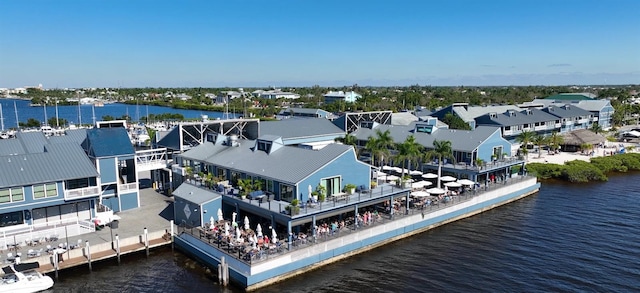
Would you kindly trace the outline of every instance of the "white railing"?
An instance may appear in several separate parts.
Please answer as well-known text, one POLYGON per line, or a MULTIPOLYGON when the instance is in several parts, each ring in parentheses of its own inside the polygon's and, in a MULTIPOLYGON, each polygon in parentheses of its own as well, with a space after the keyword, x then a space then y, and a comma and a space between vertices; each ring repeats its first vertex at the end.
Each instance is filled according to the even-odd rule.
POLYGON ((173 173, 177 173, 178 175, 185 176, 186 174, 186 168, 182 167, 181 167, 177 164, 173 165, 172 166, 172 171, 173 173))
POLYGON ((100 188, 96 186, 92 186, 94 187, 88 187, 76 189, 66 190, 65 193, 65 199, 74 199, 88 197, 96 196, 100 194, 100 188))
POLYGON ((590 120, 588 119, 584 118, 586 119, 579 119, 578 122, 579 124, 583 124, 588 122, 590 120))
POLYGON ((133 183, 124 184, 120 184, 119 187, 120 193, 128 191, 135 190, 138 188, 138 184, 137 182, 133 182, 133 183))
POLYGON ((565 121, 564 120, 563 125, 570 126, 568 125, 573 125, 573 121, 565 121))

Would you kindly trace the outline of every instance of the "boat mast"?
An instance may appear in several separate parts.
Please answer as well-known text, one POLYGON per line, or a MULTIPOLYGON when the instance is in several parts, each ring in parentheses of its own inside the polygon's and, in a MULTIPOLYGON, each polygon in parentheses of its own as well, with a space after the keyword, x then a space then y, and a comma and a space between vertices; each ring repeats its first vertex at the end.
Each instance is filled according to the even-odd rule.
POLYGON ((95 108, 95 104, 93 104, 92 107, 92 120, 94 127, 96 124, 95 108))
POLYGON ((46 108, 46 102, 43 103, 44 115, 44 122, 41 124, 46 125, 48 125, 48 121, 46 120, 48 120, 46 108))
POLYGON ((2 104, 0 104, 0 123, 1 129, 0 131, 4 132, 4 119, 3 115, 2 104))
POLYGON ((59 128, 59 122, 58 107, 58 100, 56 99, 55 109, 56 115, 56 127, 59 128))
POLYGON ((80 95, 77 95, 78 99, 78 115, 79 123, 79 127, 82 127, 82 123, 81 106, 79 96, 80 95))
POLYGON ((17 108, 15 100, 14 102, 14 109, 16 121, 16 129, 19 129, 19 121, 17 108))

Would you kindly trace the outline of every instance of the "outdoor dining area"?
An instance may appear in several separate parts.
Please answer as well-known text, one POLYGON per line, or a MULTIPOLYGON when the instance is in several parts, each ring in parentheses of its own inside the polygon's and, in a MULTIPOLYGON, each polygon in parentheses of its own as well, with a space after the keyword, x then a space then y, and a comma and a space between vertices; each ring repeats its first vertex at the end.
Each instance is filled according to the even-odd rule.
POLYGON ((275 228, 270 226, 264 232, 261 223, 252 228, 249 218, 245 215, 243 222, 239 223, 237 217, 237 213, 233 212, 230 220, 224 219, 222 210, 218 209, 218 220, 216 221, 213 217, 200 228, 200 239, 206 239, 210 243, 225 251, 232 255, 237 254, 239 259, 249 262, 265 258, 270 254, 276 254, 283 251, 286 245, 283 240, 279 239, 275 228))

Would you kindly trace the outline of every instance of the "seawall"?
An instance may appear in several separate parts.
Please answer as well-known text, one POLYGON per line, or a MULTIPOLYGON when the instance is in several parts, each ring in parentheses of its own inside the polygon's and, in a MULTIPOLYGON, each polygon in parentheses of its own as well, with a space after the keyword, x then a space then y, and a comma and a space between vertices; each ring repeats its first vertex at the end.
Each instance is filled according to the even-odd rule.
POLYGON ((323 266, 375 248, 428 230, 448 223, 472 216, 536 193, 539 189, 540 185, 534 177, 517 183, 493 190, 460 203, 427 213, 418 213, 400 218, 377 226, 373 228, 360 230, 341 237, 289 252, 283 255, 251 265, 233 258, 195 237, 186 233, 176 236, 175 241, 177 247, 201 260, 211 268, 215 268, 223 256, 229 265, 229 274, 231 281, 244 288, 249 292, 307 272, 323 266))

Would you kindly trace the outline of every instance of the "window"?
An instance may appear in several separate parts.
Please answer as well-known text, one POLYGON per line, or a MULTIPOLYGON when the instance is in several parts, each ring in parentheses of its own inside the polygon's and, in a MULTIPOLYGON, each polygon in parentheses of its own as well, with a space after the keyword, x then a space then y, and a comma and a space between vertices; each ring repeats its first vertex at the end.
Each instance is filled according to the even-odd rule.
POLYGON ((24 221, 23 212, 21 211, 17 211, 19 212, 13 212, 2 214, 2 216, 0 216, 0 227, 5 227, 9 226, 22 224, 24 221))
POLYGON ((273 180, 267 180, 267 181, 266 185, 267 183, 266 190, 269 192, 274 192, 274 187, 273 180))
POLYGON ((506 131, 510 131, 511 130, 511 126, 505 126, 504 129, 506 131))
POLYGON ((294 197, 293 194, 293 186, 289 185, 281 184, 280 187, 280 192, 281 200, 285 201, 290 202, 292 201, 294 197))
POLYGON ((266 153, 270 152, 271 144, 271 142, 264 141, 260 140, 258 140, 257 146, 258 150, 268 152, 266 153))
POLYGON ((57 188, 57 184, 55 183, 46 183, 48 184, 40 185, 34 185, 33 188, 33 193, 34 199, 38 199, 48 197, 54 197, 58 196, 57 188))
POLYGON ((0 192, 0 203, 7 203, 12 202, 23 201, 24 199, 24 193, 22 187, 13 187, 15 188, 5 189, 1 189, 0 192))

